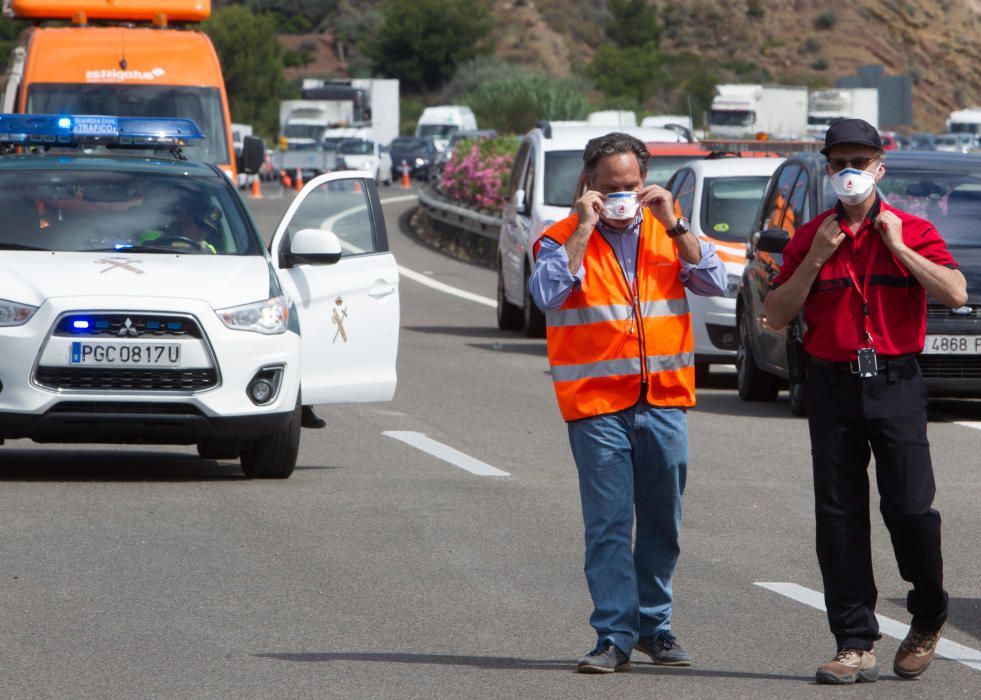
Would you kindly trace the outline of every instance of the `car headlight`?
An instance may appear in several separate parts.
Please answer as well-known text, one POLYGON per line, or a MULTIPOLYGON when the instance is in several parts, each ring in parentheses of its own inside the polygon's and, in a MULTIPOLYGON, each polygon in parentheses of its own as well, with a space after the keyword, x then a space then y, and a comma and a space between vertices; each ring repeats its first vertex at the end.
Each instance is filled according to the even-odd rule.
POLYGON ((727 276, 727 284, 724 297, 729 298, 736 298, 738 294, 740 282, 740 276, 730 273, 727 276))
POLYGON ((280 334, 286 332, 289 313, 287 299, 283 296, 278 296, 263 301, 217 310, 217 315, 229 329, 249 331, 265 334, 280 334))
POLYGON ((426 159, 419 157, 418 157, 414 160, 415 166, 420 167, 426 165, 428 161, 426 159))
POLYGON ((28 321, 36 311, 38 307, 18 303, 11 301, 0 299, 0 327, 22 325, 28 321))

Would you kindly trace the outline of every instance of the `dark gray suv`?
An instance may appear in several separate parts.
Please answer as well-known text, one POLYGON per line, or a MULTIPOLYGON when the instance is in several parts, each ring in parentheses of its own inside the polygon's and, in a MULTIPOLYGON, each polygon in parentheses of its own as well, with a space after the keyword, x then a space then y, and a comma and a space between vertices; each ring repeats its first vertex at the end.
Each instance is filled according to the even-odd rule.
MULTIPOLYGON (((968 305, 952 311, 928 296, 926 343, 918 359, 930 396, 981 397, 981 155, 934 152, 891 152, 886 154, 886 174, 879 184, 880 193, 889 204, 934 223, 968 281, 968 305)), ((789 381, 787 354, 788 333, 804 332, 800 320, 776 332, 765 323, 764 300, 782 263, 782 250, 800 225, 835 205, 836 199, 824 170, 825 158, 816 152, 789 157, 773 175, 747 245, 747 258, 737 302, 737 386, 741 399, 749 401, 774 400, 781 388, 789 388, 791 409, 795 415, 803 415, 803 385, 789 381)))

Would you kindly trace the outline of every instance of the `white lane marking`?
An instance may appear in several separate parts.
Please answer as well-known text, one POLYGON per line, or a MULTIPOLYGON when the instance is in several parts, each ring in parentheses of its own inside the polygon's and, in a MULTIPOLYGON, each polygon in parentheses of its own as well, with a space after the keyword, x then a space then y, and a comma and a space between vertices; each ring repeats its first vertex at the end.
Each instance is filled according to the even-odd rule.
POLYGON ((400 441, 467 471, 477 475, 503 477, 510 476, 510 474, 469 456, 462 452, 430 438, 423 433, 411 431, 384 431, 383 435, 400 441))
MULTIPOLYGON (((778 582, 755 582, 754 585, 767 589, 821 611, 826 611, 823 594, 794 583, 778 582)), ((956 661, 981 672, 981 651, 941 638, 937 645, 937 655, 956 661)), ((881 632, 898 640, 904 639, 909 630, 909 626, 890 618, 876 614, 881 632)))
POLYGON ((961 426, 977 430, 981 430, 981 422, 977 421, 954 421, 955 424, 961 426))
MULTIPOLYGON (((496 309, 497 305, 496 299, 483 296, 434 280, 423 274, 419 273, 404 266, 397 265, 400 275, 440 292, 496 309)), ((324 220, 321 225, 322 230, 333 230, 333 225, 339 220, 356 213, 365 211, 366 206, 358 206, 340 212, 324 220)), ((365 253, 366 250, 342 240, 341 244, 344 249, 354 254, 365 253)), ((418 199, 415 194, 381 200, 381 204, 418 199)))
POLYGON ((414 200, 418 199, 418 195, 412 194, 414 195, 408 195, 391 197, 384 199, 379 200, 382 205, 389 203, 393 203, 398 202, 414 200))

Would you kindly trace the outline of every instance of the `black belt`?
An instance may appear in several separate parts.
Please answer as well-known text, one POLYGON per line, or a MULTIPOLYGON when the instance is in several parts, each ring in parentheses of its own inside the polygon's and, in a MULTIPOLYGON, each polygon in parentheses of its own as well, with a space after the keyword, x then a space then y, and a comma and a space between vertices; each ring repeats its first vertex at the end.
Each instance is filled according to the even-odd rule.
MULTIPOLYGON (((877 355, 877 363, 878 373, 884 373, 891 369, 895 371, 910 364, 916 357, 915 353, 910 354, 887 356, 877 355)), ((834 370, 857 375, 859 372, 857 360, 847 361, 829 361, 809 354, 808 357, 810 363, 814 365, 830 368, 834 370)))

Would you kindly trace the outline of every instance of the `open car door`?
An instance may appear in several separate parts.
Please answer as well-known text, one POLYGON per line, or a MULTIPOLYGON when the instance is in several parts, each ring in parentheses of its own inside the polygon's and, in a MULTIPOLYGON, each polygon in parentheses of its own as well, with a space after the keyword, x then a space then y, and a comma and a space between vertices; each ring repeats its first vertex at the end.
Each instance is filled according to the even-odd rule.
POLYGON ((395 391, 399 317, 398 270, 394 257, 389 250, 385 224, 372 173, 349 171, 316 176, 297 195, 278 226, 269 248, 282 288, 291 296, 299 317, 301 340, 301 389, 303 405, 391 400, 395 391), (330 260, 305 258, 302 251, 339 242, 340 257, 330 260))

